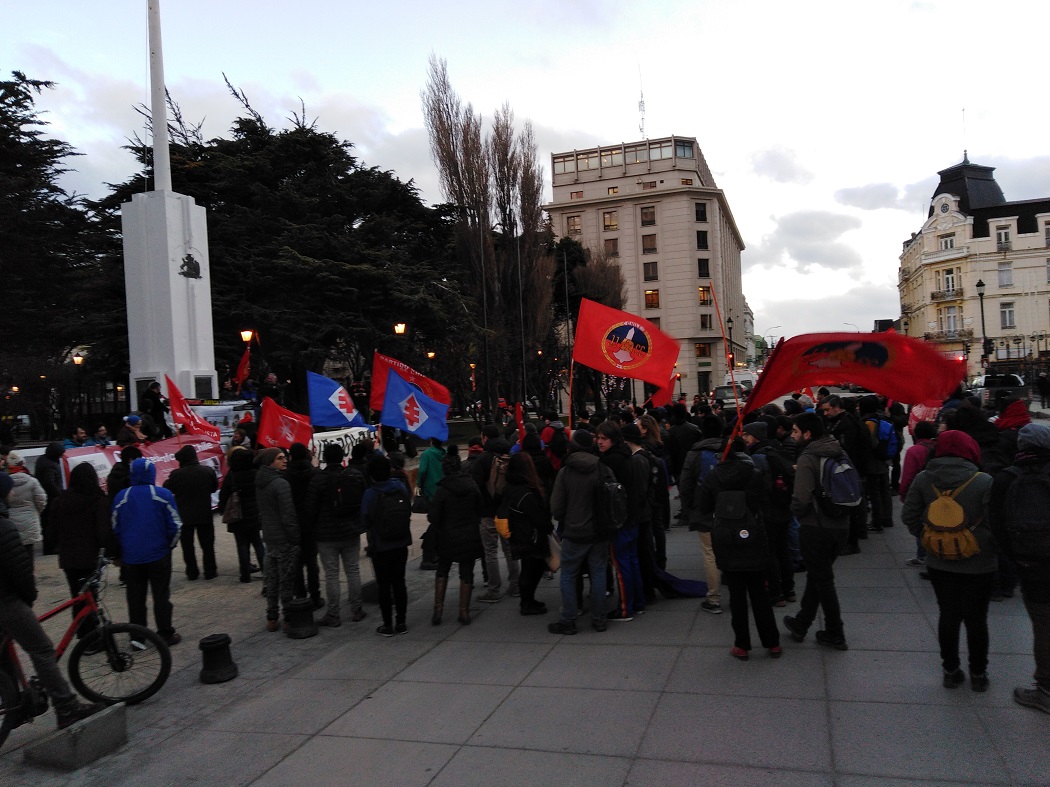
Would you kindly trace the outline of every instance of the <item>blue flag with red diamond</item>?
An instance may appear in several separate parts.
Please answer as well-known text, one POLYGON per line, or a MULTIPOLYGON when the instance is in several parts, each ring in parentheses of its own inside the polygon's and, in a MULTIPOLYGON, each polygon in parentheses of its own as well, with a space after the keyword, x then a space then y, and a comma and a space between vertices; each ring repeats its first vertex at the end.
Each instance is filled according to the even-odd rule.
POLYGON ((437 438, 443 440, 448 440, 448 430, 447 419, 448 405, 439 403, 411 385, 391 368, 388 374, 380 424, 395 427, 422 439, 437 438))
POLYGON ((321 375, 307 371, 307 379, 310 421, 313 427, 332 427, 339 428, 367 426, 364 418, 343 386, 331 379, 321 375))

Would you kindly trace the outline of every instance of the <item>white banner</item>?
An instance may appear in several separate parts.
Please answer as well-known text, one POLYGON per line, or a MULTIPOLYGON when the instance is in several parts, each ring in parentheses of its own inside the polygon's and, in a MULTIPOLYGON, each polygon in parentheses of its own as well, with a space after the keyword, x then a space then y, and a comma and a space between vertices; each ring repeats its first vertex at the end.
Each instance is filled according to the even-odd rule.
POLYGON ((312 444, 312 450, 321 468, 325 466, 322 457, 324 446, 331 444, 337 444, 341 446, 346 457, 350 456, 352 447, 366 439, 373 439, 376 431, 375 425, 367 427, 352 427, 341 430, 321 432, 316 432, 313 437, 312 444))

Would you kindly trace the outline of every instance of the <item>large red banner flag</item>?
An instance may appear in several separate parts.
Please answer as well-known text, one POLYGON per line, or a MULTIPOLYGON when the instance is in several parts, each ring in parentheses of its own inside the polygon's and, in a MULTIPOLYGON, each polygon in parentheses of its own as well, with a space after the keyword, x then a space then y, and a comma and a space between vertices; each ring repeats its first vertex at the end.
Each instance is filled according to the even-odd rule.
POLYGON ((679 353, 679 342, 645 319, 629 313, 611 308, 587 299, 582 299, 580 308, 572 357, 574 361, 606 374, 642 380, 661 387, 667 385, 679 353))
POLYGON ((420 390, 428 397, 439 403, 447 405, 451 405, 451 394, 445 386, 432 379, 421 374, 402 362, 395 359, 381 354, 375 350, 372 371, 370 399, 369 405, 372 410, 379 411, 383 408, 388 373, 392 369, 406 381, 420 390))
POLYGON ((288 449, 294 441, 309 446, 313 435, 313 429, 308 416, 295 413, 280 406, 271 397, 265 397, 262 402, 257 434, 257 445, 262 448, 279 447, 288 449))
POLYGON ((217 443, 220 439, 220 429, 200 416, 188 406, 184 397, 169 376, 165 375, 170 410, 174 423, 183 425, 188 434, 200 435, 205 436, 217 443))
POLYGON ((924 341, 888 331, 880 333, 835 333, 799 335, 780 342, 772 354, 748 399, 743 412, 754 410, 782 395, 806 386, 837 385, 847 382, 859 385, 904 403, 918 403, 947 397, 965 378, 965 361, 947 357, 924 341))
POLYGON ((238 365, 236 372, 232 379, 236 384, 239 393, 244 384, 248 380, 250 373, 250 346, 245 349, 241 360, 238 365))

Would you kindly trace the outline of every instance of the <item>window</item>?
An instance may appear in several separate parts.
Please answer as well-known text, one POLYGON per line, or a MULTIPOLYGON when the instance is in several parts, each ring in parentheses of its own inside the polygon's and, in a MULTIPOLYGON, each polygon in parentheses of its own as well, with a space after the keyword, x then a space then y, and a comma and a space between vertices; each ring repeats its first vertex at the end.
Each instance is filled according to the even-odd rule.
POLYGON ((1000 320, 1002 329, 1012 329, 1016 328, 1014 302, 1000 302, 1000 320))
POLYGON ((577 156, 577 167, 579 171, 599 168, 599 155, 597 151, 588 151, 590 152, 580 153, 577 156))
POLYGON ((710 286, 702 286, 698 288, 699 300, 699 305, 704 306, 709 306, 713 305, 712 291, 710 286))
POLYGON ((958 330, 958 307, 953 306, 949 306, 942 309, 938 309, 938 320, 939 330, 946 333, 953 334, 958 330))
POLYGON ((601 152, 601 167, 618 166, 622 166, 623 162, 623 152, 619 149, 612 150, 605 150, 601 152))
POLYGON ((661 328, 661 318, 656 316, 646 318, 657 328, 661 328))
POLYGON ((619 257, 618 238, 611 238, 609 239, 605 239, 603 243, 604 252, 607 257, 619 257))
POLYGON ((618 194, 619 190, 619 188, 614 186, 612 187, 608 187, 607 194, 612 195, 618 194))
POLYGON ((1047 258, 1046 265, 1047 274, 1046 272, 1047 279, 1047 282, 1050 283, 1050 258, 1047 258))
POLYGON ((691 159, 694 158, 693 147, 692 142, 676 141, 675 146, 675 155, 680 158, 687 158, 691 159))
POLYGON ((668 159, 672 158, 672 148, 670 140, 665 142, 651 143, 649 149, 650 160, 668 159))
POLYGON ((624 150, 625 162, 628 164, 643 163, 648 161, 648 149, 646 145, 625 146, 624 150))
POLYGON ((712 314, 700 314, 700 330, 712 330, 712 314))
POLYGON ((568 235, 577 235, 581 234, 581 216, 575 214, 575 216, 566 216, 566 227, 568 235))
POLYGON ((1050 248, 1050 222, 1047 222, 1044 227, 1045 239, 1045 245, 1050 248))
POLYGON ((618 211, 609 211, 603 212, 603 227, 604 231, 614 231, 618 229, 618 211))
POLYGON ((998 265, 998 287, 1007 287, 1013 285, 1012 268, 1012 263, 1009 261, 1001 261, 998 265))
POLYGON ((657 184, 656 181, 648 181, 642 183, 642 190, 648 190, 655 189, 657 184))
POLYGON ((996 226, 996 235, 997 251, 1006 251, 1011 249, 1010 230, 1009 226, 996 226))
POLYGON ((694 180, 690 178, 688 179, 684 178, 682 179, 681 180, 681 185, 686 186, 690 186, 694 185, 694 180))
POLYGON ((941 271, 937 271, 935 275, 936 279, 936 285, 939 290, 950 292, 956 289, 957 273, 955 268, 951 268, 941 271))
POLYGON ((570 193, 570 199, 583 199, 583 191, 574 191, 570 193))
POLYGON ((710 274, 709 259, 703 258, 697 259, 698 273, 698 278, 710 278, 710 274))
POLYGON ((657 253, 657 236, 654 234, 642 235, 642 254, 653 254, 657 253))
POLYGON ((660 297, 658 289, 647 289, 644 294, 645 298, 645 309, 655 309, 660 308, 660 297))
POLYGON ((641 226, 652 226, 656 224, 655 206, 649 206, 640 208, 641 220, 641 226))
POLYGON ((938 245, 940 250, 949 250, 955 248, 955 233, 938 236, 938 245))
POLYGON ((647 262, 643 263, 643 281, 655 281, 659 279, 658 270, 658 263, 654 261, 655 262, 647 262))
POLYGON ((711 346, 709 343, 694 343, 695 351, 695 356, 698 358, 708 358, 712 357, 711 346))
POLYGON ((695 203, 695 222, 708 222, 707 213, 707 204, 704 202, 695 203))
POLYGON ((553 160, 554 174, 561 174, 570 173, 575 171, 575 157, 572 155, 564 155, 560 156, 555 156, 553 160))
POLYGON ((697 249, 702 250, 709 250, 708 239, 708 231, 696 231, 697 249))

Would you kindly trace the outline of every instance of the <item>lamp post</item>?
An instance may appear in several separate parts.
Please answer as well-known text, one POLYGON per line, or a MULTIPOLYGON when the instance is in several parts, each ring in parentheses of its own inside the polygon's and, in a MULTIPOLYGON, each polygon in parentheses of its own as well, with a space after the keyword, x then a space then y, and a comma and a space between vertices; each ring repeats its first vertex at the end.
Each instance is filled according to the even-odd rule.
POLYGON ((399 322, 394 324, 393 329, 395 334, 399 336, 403 336, 407 329, 407 324, 403 322, 399 322))
POLYGON ((726 326, 728 331, 729 347, 727 355, 727 361, 731 369, 732 368, 735 355, 733 341, 733 321, 732 317, 728 317, 726 321, 726 326))
POLYGON ((242 340, 246 345, 250 343, 254 335, 254 331, 250 329, 240 330, 240 336, 242 340))
POLYGON ((78 352, 71 357, 76 369, 77 395, 77 413, 78 421, 82 420, 84 415, 81 371, 81 367, 85 358, 78 352))
POLYGON ((843 322, 843 324, 845 324, 854 328, 856 332, 861 332, 860 328, 857 325, 850 322, 843 322))
POLYGON ((979 278, 975 286, 979 299, 981 319, 982 353, 981 351, 982 367, 986 365, 987 356, 989 353, 989 345, 986 332, 984 299, 986 286, 982 279, 979 278))

